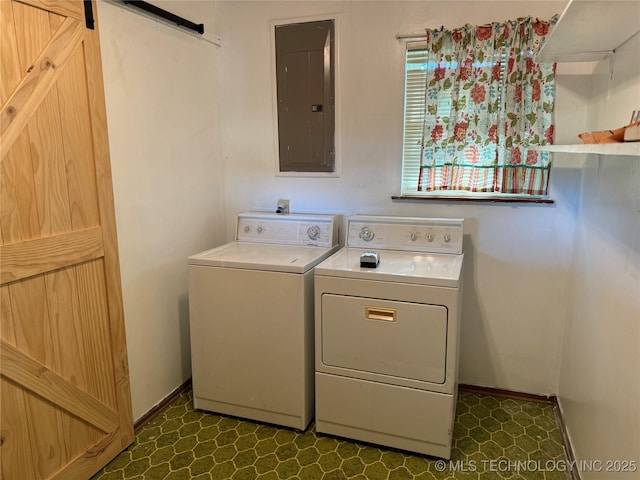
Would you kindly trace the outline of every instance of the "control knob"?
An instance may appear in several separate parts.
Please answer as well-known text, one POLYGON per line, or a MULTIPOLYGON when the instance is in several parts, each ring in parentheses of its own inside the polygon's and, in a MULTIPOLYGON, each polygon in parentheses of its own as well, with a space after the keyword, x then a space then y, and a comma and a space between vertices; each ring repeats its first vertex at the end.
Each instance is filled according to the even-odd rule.
POLYGON ((321 231, 319 227, 320 226, 312 226, 308 228, 307 233, 309 239, 313 240, 317 240, 320 236, 321 231))
POLYGON ((359 235, 362 240, 366 242, 368 242, 374 239, 375 235, 375 234, 370 228, 365 226, 366 227, 362 227, 362 228, 359 235))

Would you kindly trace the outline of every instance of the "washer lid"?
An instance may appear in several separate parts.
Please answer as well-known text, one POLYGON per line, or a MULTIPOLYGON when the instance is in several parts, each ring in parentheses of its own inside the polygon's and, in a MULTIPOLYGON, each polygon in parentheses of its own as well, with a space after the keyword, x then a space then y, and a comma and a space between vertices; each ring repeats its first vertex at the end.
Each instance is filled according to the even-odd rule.
POLYGON ((380 281, 387 281, 447 287, 458 287, 460 282, 463 262, 463 254, 437 254, 391 250, 378 250, 380 254, 380 260, 377 268, 360 267, 360 255, 367 250, 347 247, 316 266, 315 275, 364 279, 380 281))
POLYGON ((212 266, 230 268, 297 273, 304 273, 335 252, 339 248, 336 246, 331 248, 287 245, 267 244, 243 242, 232 242, 225 245, 188 257, 188 265, 212 266))

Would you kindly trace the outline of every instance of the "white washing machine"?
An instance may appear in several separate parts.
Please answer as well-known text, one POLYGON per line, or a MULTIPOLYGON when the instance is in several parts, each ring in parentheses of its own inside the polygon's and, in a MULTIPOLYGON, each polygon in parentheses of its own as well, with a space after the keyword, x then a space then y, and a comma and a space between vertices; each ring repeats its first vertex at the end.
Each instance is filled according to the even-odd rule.
POLYGON ((450 459, 457 390, 458 349, 463 259, 463 220, 367 216, 349 217, 346 247, 317 266, 315 272, 316 430, 320 432, 450 459))
POLYGON ((188 263, 190 324, 194 407, 200 409, 271 423, 303 430, 309 425, 314 412, 313 349, 313 267, 337 250, 340 216, 295 214, 283 215, 255 212, 239 213, 235 241, 189 257, 188 263))

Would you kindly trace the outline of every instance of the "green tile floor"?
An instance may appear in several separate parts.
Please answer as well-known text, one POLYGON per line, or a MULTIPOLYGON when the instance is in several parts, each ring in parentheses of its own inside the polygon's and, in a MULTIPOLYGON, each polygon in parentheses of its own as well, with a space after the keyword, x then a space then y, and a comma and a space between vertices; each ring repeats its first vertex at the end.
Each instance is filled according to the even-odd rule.
POLYGON ((451 462, 318 434, 312 426, 304 433, 195 410, 192 406, 192 394, 190 389, 174 400, 169 407, 139 431, 133 444, 93 477, 93 480, 162 480, 285 480, 328 480, 347 479, 370 480, 432 480, 467 479, 490 480, 496 479, 553 480, 569 478, 564 470, 566 460, 561 433, 557 425, 553 405, 464 392, 459 394, 454 432, 454 445, 451 462))

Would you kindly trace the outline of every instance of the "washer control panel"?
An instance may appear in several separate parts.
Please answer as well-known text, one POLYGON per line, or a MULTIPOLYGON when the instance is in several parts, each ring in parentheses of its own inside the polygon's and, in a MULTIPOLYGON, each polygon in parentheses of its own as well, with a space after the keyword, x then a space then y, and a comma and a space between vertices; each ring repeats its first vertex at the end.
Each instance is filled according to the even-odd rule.
POLYGON ((331 247, 338 244, 338 235, 340 215, 302 214, 278 214, 262 212, 243 212, 238 215, 236 234, 236 240, 250 242, 295 245, 302 245, 331 247))
POLYGON ((440 218, 400 217, 357 215, 349 218, 348 227, 347 246, 351 247, 371 249, 386 249, 436 253, 447 253, 458 254, 462 253, 463 231, 463 219, 440 218))

